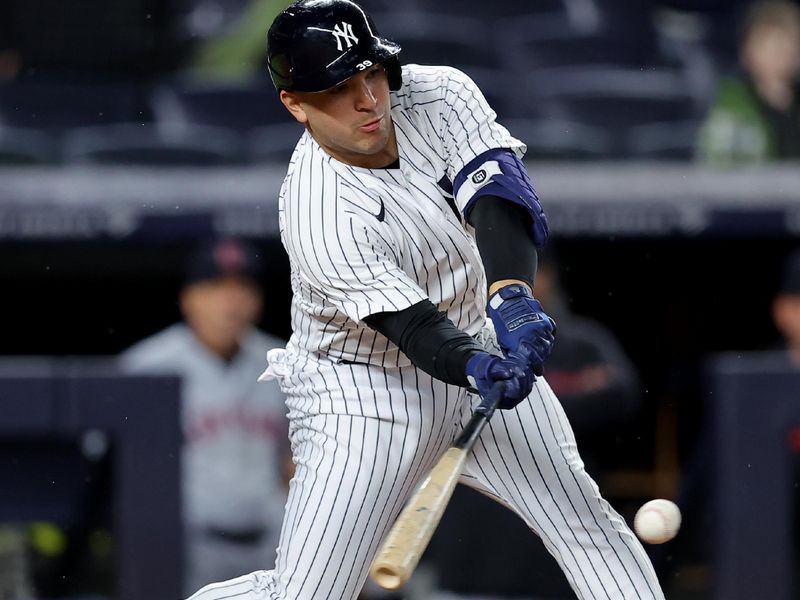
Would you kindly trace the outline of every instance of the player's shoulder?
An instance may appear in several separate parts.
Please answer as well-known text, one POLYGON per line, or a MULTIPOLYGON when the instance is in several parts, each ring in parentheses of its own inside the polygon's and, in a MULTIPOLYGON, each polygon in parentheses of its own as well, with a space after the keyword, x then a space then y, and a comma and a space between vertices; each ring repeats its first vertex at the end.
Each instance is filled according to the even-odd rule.
POLYGON ((338 176, 336 169, 331 163, 330 158, 307 131, 298 143, 291 158, 289 166, 281 188, 281 198, 285 200, 292 198, 302 199, 311 197, 310 191, 318 193, 325 190, 326 186, 335 183, 338 176))
POLYGON ((177 323, 146 338, 136 343, 123 352, 119 358, 121 367, 127 372, 170 372, 178 370, 177 363, 190 355, 196 343, 188 326, 182 323, 177 323))
POLYGON ((454 67, 448 66, 439 66, 412 64, 403 65, 403 84, 398 92, 399 96, 426 96, 433 97, 438 96, 442 97, 450 91, 473 86, 475 85, 471 78, 464 72, 454 67))

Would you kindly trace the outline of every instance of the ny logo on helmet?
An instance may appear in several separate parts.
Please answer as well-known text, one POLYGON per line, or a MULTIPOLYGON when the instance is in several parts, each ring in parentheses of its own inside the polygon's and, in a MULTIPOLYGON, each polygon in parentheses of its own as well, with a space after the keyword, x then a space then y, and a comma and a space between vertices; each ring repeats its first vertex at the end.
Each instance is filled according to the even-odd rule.
POLYGON ((358 38, 354 35, 352 25, 343 21, 341 25, 337 24, 332 32, 336 40, 338 50, 343 51, 343 41, 346 42, 348 49, 359 42, 358 38))

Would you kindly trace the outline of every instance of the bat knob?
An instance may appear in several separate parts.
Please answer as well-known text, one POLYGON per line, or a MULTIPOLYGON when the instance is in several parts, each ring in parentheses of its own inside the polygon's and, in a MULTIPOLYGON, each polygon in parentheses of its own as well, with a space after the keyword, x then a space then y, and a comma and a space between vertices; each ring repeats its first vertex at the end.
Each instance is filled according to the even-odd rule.
POLYGON ((392 591, 398 590, 404 584, 404 579, 394 568, 383 565, 374 565, 371 574, 373 579, 381 588, 392 591))
POLYGON ((484 415, 488 418, 490 418, 502 398, 505 391, 505 382, 501 381, 495 383, 486 395, 482 399, 481 403, 476 407, 475 412, 484 415))

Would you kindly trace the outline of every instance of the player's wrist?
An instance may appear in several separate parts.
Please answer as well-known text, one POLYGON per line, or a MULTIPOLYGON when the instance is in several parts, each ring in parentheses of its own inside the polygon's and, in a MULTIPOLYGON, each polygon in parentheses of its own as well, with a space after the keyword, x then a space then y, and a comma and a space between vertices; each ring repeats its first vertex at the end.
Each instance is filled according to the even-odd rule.
POLYGON ((527 291, 528 295, 532 296, 533 292, 531 285, 526 281, 518 279, 503 279, 494 282, 490 285, 488 290, 489 296, 492 296, 503 288, 510 286, 521 286, 527 291))
POLYGON ((476 351, 467 361, 465 369, 466 378, 471 388, 483 394, 487 392, 492 383, 500 379, 504 379, 510 376, 510 372, 500 374, 504 369, 498 367, 498 363, 502 361, 501 357, 497 356, 486 351, 476 351))
POLYGON ((509 280, 505 285, 498 286, 494 292, 490 290, 487 308, 490 316, 494 319, 495 315, 504 310, 503 305, 509 306, 510 304, 523 303, 537 311, 541 311, 541 306, 538 301, 534 298, 531 287, 524 282, 509 280))
POLYGON ((472 387, 476 387, 476 378, 482 369, 487 358, 491 356, 488 352, 482 351, 474 351, 467 359, 465 367, 465 373, 469 382, 472 387))

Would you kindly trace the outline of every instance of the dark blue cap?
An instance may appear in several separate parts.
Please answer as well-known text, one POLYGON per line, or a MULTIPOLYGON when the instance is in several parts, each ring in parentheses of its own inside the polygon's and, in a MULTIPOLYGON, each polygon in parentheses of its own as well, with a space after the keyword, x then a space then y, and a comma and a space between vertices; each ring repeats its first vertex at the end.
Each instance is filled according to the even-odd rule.
POLYGON ((254 246, 241 240, 227 238, 223 239, 207 240, 197 245, 189 259, 185 274, 185 284, 193 283, 230 276, 239 276, 251 279, 258 284, 264 272, 258 252, 254 246))

